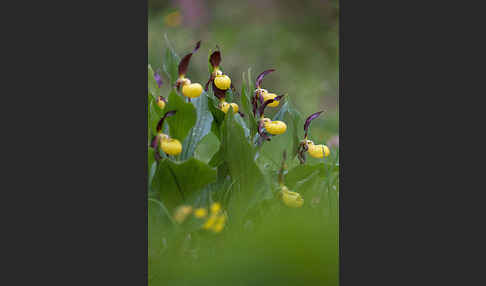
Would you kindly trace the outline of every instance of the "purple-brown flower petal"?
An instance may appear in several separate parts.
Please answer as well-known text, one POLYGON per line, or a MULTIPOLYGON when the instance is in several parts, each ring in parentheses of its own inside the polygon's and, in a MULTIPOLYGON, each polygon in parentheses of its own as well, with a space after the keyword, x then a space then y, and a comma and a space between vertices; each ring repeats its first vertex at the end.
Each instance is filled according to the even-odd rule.
POLYGON ((251 100, 252 106, 253 107, 252 110, 254 116, 256 115, 257 107, 258 107, 257 104, 256 93, 255 96, 253 96, 251 100))
POLYGON ((214 81, 214 77, 211 73, 210 77, 205 85, 204 91, 205 89, 206 93, 208 90, 209 84, 213 82, 214 81))
MULTIPOLYGON (((281 96, 277 96, 273 99, 269 99, 267 100, 260 106, 259 110, 259 114, 261 117, 264 113, 264 110, 268 104, 269 104, 275 101, 278 101, 286 95, 279 95, 281 96)), ((260 94, 260 98, 264 98, 261 96, 260 94)))
POLYGON ((158 145, 159 141, 159 135, 155 136, 154 136, 151 141, 151 145, 150 146, 154 149, 156 149, 158 145))
POLYGON ((307 144, 305 142, 301 142, 298 149, 298 158, 301 164, 304 164, 306 160, 306 156, 305 153, 308 149, 307 144))
POLYGON ((163 96, 159 96, 158 99, 164 101, 162 102, 167 103, 167 98, 166 100, 163 96))
POLYGON ((258 134, 265 140, 269 141, 271 140, 269 136, 265 133, 264 128, 264 124, 262 120, 260 120, 258 126, 258 134))
POLYGON ((311 122, 311 121, 320 116, 320 114, 324 111, 320 111, 315 113, 314 113, 309 116, 306 120, 304 125, 305 137, 306 138, 307 138, 308 130, 309 126, 311 122))
POLYGON ((270 70, 266 70, 257 76, 256 81, 256 86, 258 89, 261 85, 261 83, 264 77, 268 74, 276 70, 274 69, 268 69, 270 70))
POLYGON ((219 50, 214 52, 210 55, 209 63, 210 62, 213 68, 219 66, 221 61, 221 54, 219 50))
POLYGON ((220 100, 225 98, 226 94, 226 91, 225 90, 221 90, 216 87, 214 83, 214 82, 213 80, 212 86, 213 92, 214 90, 214 95, 220 100))
POLYGON ((182 60, 180 62, 178 68, 179 76, 186 74, 189 62, 193 54, 194 53, 199 49, 201 41, 198 41, 196 45, 196 46, 192 52, 184 56, 182 60))
POLYGON ((168 117, 172 116, 176 114, 176 110, 171 110, 173 111, 169 111, 165 113, 159 121, 156 127, 157 132, 160 132, 162 128, 163 122, 164 121, 166 117, 168 117))

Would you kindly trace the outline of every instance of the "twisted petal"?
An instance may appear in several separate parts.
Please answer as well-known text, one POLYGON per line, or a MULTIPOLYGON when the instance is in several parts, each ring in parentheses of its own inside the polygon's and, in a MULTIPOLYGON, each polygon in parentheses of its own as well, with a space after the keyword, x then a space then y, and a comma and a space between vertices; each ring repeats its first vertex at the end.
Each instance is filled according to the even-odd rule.
POLYGON ((221 61, 221 54, 219 50, 214 52, 210 55, 209 61, 214 69, 215 66, 216 67, 218 67, 221 61))
POLYGON ((321 111, 314 113, 309 116, 306 120, 304 125, 305 137, 306 139, 307 137, 308 129, 311 122, 313 120, 320 116, 320 114, 324 111, 321 111))
POLYGON ((262 120, 259 121, 258 130, 258 134, 265 140, 269 141, 271 140, 269 136, 264 132, 264 124, 262 120))
MULTIPOLYGON (((282 95, 278 96, 274 97, 276 98, 266 100, 260 107, 259 110, 259 114, 260 116, 264 114, 264 110, 268 104, 269 104, 275 101, 278 101, 284 97, 286 95, 282 95)), ((260 102, 263 98, 260 94, 260 102)))
POLYGON ((226 91, 225 90, 221 90, 216 87, 214 83, 214 82, 213 80, 212 86, 214 93, 214 94, 217 98, 221 100, 222 99, 224 99, 226 95, 226 91))
POLYGON ((199 49, 201 41, 198 41, 196 45, 196 46, 192 52, 184 56, 180 62, 178 68, 179 76, 185 74, 186 74, 189 62, 193 53, 194 53, 199 49))
POLYGON ((256 86, 257 88, 261 86, 261 83, 264 77, 268 74, 276 70, 274 69, 269 69, 267 70, 266 70, 257 76, 256 81, 256 86))
POLYGON ((172 116, 176 114, 176 110, 171 110, 173 111, 169 111, 165 113, 159 121, 156 128, 157 132, 160 132, 162 128, 163 122, 164 121, 166 117, 168 117, 172 116))

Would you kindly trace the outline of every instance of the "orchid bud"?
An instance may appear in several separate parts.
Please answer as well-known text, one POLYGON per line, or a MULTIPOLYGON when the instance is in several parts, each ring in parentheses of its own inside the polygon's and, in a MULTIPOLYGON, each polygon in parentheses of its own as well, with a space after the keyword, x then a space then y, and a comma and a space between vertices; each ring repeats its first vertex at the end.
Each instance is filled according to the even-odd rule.
POLYGON ((229 109, 230 105, 232 108, 234 113, 237 113, 239 109, 238 105, 235 103, 228 103, 225 101, 221 101, 219 105, 220 105, 220 109, 225 113, 227 113, 229 109))

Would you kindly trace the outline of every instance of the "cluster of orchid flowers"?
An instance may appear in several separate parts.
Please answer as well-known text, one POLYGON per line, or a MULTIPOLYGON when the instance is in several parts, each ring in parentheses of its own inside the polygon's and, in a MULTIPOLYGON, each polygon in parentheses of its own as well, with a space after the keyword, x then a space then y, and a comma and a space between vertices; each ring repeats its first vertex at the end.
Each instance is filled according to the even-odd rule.
POLYGON ((258 134, 264 139, 270 141, 270 137, 264 132, 264 128, 269 134, 276 135, 283 134, 287 129, 287 125, 282 121, 274 121, 264 116, 264 112, 266 107, 276 107, 279 105, 279 101, 285 96, 283 95, 277 96, 276 94, 270 93, 265 89, 261 87, 263 79, 266 75, 276 70, 270 69, 263 72, 257 76, 256 81, 256 88, 253 96, 251 101, 253 108, 252 112, 255 117, 259 117, 258 126, 258 134))
MULTIPOLYGON (((284 95, 278 95, 262 88, 263 77, 276 70, 268 69, 258 75, 255 83, 256 88, 251 99, 253 116, 258 119, 258 133, 262 139, 270 141, 271 137, 267 134, 278 135, 286 133, 287 127, 285 122, 277 120, 273 121, 264 115, 265 107, 278 107, 284 95)), ((209 79, 205 85, 204 91, 208 91, 210 84, 215 96, 219 100, 218 108, 226 114, 231 107, 234 113, 238 113, 243 116, 236 103, 227 103, 226 98, 226 93, 230 88, 234 89, 230 77, 222 72, 221 65, 221 53, 218 49, 210 55, 209 60, 212 70, 209 79)), ((178 66, 178 78, 175 84, 178 92, 182 89, 182 93, 190 103, 191 98, 198 98, 203 92, 203 87, 198 83, 192 83, 186 74, 191 57, 199 48, 202 41, 198 41, 193 51, 182 58, 178 66)), ((311 121, 319 117, 323 110, 309 116, 306 120, 304 126, 305 135, 299 146, 297 155, 301 163, 305 163, 307 151, 313 158, 321 158, 329 156, 330 150, 326 145, 316 144, 308 138, 308 131, 311 121)), ((165 113, 157 124, 157 134, 152 141, 151 147, 157 150, 158 145, 166 155, 179 155, 182 151, 182 145, 180 141, 161 132, 165 118, 175 115, 176 111, 172 110, 165 113)), ((299 193, 290 191, 283 183, 283 177, 284 163, 279 174, 280 194, 283 203, 290 207, 302 207, 304 200, 299 193)), ((207 221, 204 228, 219 232, 224 226, 224 217, 220 213, 219 204, 211 206, 211 216, 207 221)), ((176 221, 180 218, 182 222, 186 216, 192 212, 192 208, 185 206, 178 209, 175 216, 176 221)), ((164 109, 168 100, 159 95, 156 102, 160 109, 164 109)), ((196 217, 201 218, 206 216, 207 211, 198 209, 193 212, 196 217)), ((161 74, 155 73, 155 79, 160 89, 162 83, 161 74)), ((160 154, 155 152, 156 159, 160 160, 160 154)))
POLYGON ((217 233, 221 232, 225 226, 227 218, 226 214, 222 210, 221 206, 218 202, 214 202, 209 209, 209 216, 208 213, 208 209, 204 208, 199 208, 193 209, 192 206, 186 205, 179 206, 175 211, 173 217, 175 221, 179 224, 183 224, 189 217, 192 213, 197 220, 201 220, 206 219, 202 225, 202 229, 203 229, 217 233))

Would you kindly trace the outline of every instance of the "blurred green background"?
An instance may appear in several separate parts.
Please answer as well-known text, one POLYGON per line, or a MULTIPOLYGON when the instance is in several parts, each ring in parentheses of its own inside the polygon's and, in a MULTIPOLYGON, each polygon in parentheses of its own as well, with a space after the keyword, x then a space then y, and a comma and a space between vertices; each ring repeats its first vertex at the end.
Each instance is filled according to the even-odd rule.
MULTIPOLYGON (((311 139, 319 144, 326 143, 333 149, 338 144, 339 124, 339 89, 338 26, 339 5, 337 0, 311 0, 307 1, 273 0, 224 1, 204 0, 178 0, 171 1, 149 0, 148 23, 148 62, 156 70, 162 67, 163 54, 167 45, 164 35, 169 39, 175 51, 181 56, 191 51, 198 40, 202 40, 201 49, 192 57, 187 76, 194 82, 205 84, 208 79, 208 60, 209 50, 219 46, 222 53, 222 69, 230 76, 237 91, 241 91, 242 73, 251 68, 253 80, 260 72, 273 67, 277 70, 266 77, 262 87, 276 94, 288 94, 288 98, 305 117, 320 110, 326 111, 311 124, 311 139)), ((306 207, 299 209, 290 209, 276 205, 264 207, 259 215, 245 223, 242 230, 237 225, 230 226, 224 235, 194 233, 184 239, 177 235, 168 238, 168 246, 171 241, 190 245, 194 252, 184 253, 176 252, 175 248, 167 248, 162 261, 156 261, 159 271, 151 275, 159 276, 152 285, 338 285, 338 235, 339 231, 337 199, 339 186, 332 184, 332 192, 327 189, 321 203, 313 200, 312 194, 306 194, 306 207)), ((164 83, 169 82, 162 72, 164 83)), ((166 85, 164 92, 169 90, 166 85)))
POLYGON ((251 68, 253 78, 265 69, 274 68, 278 70, 265 78, 263 87, 276 94, 288 93, 288 99, 297 106, 304 117, 316 111, 325 110, 325 114, 311 124, 311 139, 320 143, 337 144, 339 129, 338 101, 339 92, 338 83, 339 75, 338 40, 339 6, 336 0, 317 0, 301 1, 279 0, 218 1, 210 0, 176 0, 172 1, 148 0, 148 63, 156 69, 161 68, 163 55, 166 44, 164 34, 168 37, 176 52, 182 56, 191 51, 198 40, 202 40, 202 47, 192 58, 189 67, 188 75, 193 82, 198 82, 204 85, 208 78, 208 53, 218 45, 222 52, 222 66, 226 74, 230 76, 237 90, 241 90, 242 73, 251 68))

